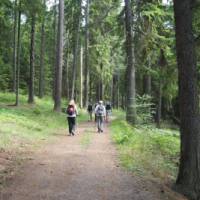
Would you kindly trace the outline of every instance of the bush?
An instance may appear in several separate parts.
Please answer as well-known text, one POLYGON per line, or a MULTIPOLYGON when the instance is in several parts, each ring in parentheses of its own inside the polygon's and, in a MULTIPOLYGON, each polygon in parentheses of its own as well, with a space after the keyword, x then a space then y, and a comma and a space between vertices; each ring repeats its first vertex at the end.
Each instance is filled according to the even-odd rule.
POLYGON ((154 105, 152 102, 152 97, 148 95, 144 94, 146 95, 141 96, 137 95, 136 98, 136 102, 137 118, 137 123, 140 124, 148 124, 153 122, 153 115, 155 114, 155 110, 154 105))
POLYGON ((117 145, 120 152, 120 158, 122 165, 128 169, 138 173, 139 175, 152 176, 163 179, 167 177, 171 177, 175 179, 177 173, 177 169, 179 160, 179 155, 180 145, 179 132, 174 130, 164 129, 158 129, 151 126, 145 126, 145 125, 134 127, 131 126, 122 120, 117 119, 111 123, 111 127, 112 133, 112 137, 114 141, 117 145))

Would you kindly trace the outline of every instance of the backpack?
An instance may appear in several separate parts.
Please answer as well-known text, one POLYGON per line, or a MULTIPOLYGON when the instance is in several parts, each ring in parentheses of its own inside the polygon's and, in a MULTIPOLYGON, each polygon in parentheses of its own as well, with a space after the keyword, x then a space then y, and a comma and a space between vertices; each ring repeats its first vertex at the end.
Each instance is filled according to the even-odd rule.
POLYGON ((99 105, 97 109, 97 115, 99 116, 103 116, 104 112, 104 108, 103 105, 99 105))
POLYGON ((69 105, 67 109, 67 114, 71 116, 74 114, 75 114, 75 109, 73 105, 69 105))
POLYGON ((91 104, 89 104, 87 109, 89 113, 90 111, 91 113, 92 109, 93 109, 91 104))
POLYGON ((111 105, 109 104, 106 105, 106 110, 111 110, 111 105))

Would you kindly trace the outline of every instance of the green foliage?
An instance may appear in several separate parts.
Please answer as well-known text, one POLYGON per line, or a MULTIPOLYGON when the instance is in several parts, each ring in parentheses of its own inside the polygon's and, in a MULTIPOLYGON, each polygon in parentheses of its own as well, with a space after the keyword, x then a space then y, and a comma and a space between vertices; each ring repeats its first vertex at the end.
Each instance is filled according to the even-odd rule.
POLYGON ((152 102, 152 97, 148 95, 145 94, 142 96, 137 95, 136 100, 137 119, 137 123, 140 124, 148 124, 153 122, 153 116, 155 113, 155 106, 152 102))
MULTIPOLYGON (((20 95, 20 100, 21 104, 20 107, 16 107, 10 106, 13 104, 15 96, 13 94, 5 93, 0 93, 0 148, 9 149, 13 148, 19 149, 21 145, 24 146, 32 144, 36 145, 45 139, 47 139, 51 136, 57 134, 60 129, 64 134, 68 135, 67 129, 66 113, 59 113, 53 112, 53 101, 47 97, 42 100, 36 98, 36 105, 27 105, 27 97, 20 95)), ((86 119, 86 116, 84 112, 80 111, 80 116, 78 121, 82 121, 86 119)))
POLYGON ((157 129, 153 127, 148 126, 142 126, 132 127, 124 121, 118 119, 113 121, 111 125, 112 135, 113 140, 117 143, 118 148, 120 152, 120 157, 122 165, 130 170, 143 176, 153 176, 157 178, 171 178, 175 179, 177 171, 177 167, 179 156, 179 150, 180 146, 179 133, 168 129, 157 129))

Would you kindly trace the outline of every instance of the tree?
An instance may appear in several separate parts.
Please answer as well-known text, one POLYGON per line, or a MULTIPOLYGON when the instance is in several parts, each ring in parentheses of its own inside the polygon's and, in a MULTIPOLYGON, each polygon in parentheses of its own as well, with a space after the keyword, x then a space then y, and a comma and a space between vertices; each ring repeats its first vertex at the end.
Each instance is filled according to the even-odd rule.
POLYGON ((85 27, 85 62, 84 77, 85 77, 84 82, 84 106, 86 107, 88 103, 88 96, 89 88, 88 90, 89 84, 89 47, 88 49, 89 43, 89 7, 90 1, 88 0, 87 1, 85 13, 85 24, 86 22, 85 27))
POLYGON ((75 16, 74 24, 75 26, 74 30, 75 30, 74 48, 73 57, 73 68, 72 85, 71 95, 71 99, 74 99, 75 95, 75 86, 77 70, 78 51, 79 45, 79 37, 80 31, 81 15, 81 10, 82 0, 79 0, 78 3, 78 10, 76 15, 75 16))
POLYGON ((44 78, 45 80, 44 73, 44 62, 45 46, 45 12, 46 4, 46 0, 44 0, 43 3, 43 9, 44 7, 43 12, 42 20, 41 31, 41 39, 40 56, 40 70, 39 87, 39 96, 41 99, 44 95, 44 78))
POLYGON ((17 28, 18 26, 17 35, 17 57, 16 72, 16 92, 15 90, 16 98, 15 105, 18 106, 19 104, 19 89, 20 73, 20 59, 21 43, 21 0, 19 0, 19 4, 18 19, 18 24, 17 28))
POLYGON ((34 78, 35 68, 34 64, 35 60, 35 24, 36 18, 35 13, 32 13, 31 22, 31 33, 30 50, 30 69, 29 86, 29 90, 28 103, 34 103, 34 78))
POLYGON ((199 155, 200 149, 200 137, 199 114, 199 104, 198 100, 197 79, 197 67, 196 62, 195 43, 193 34, 192 29, 192 1, 186 0, 174 0, 174 5, 176 32, 176 41, 177 59, 179 75, 179 93, 180 113, 180 117, 181 125, 180 123, 181 141, 181 154, 179 170, 178 177, 176 182, 177 190, 194 200, 198 200, 200 196, 200 159, 199 155))
POLYGON ((17 48, 16 50, 17 44, 16 46, 17 36, 16 32, 17 28, 17 0, 15 0, 14 7, 14 18, 13 33, 13 92, 17 91, 16 90, 16 73, 17 57, 17 48))
POLYGON ((131 5, 130 0, 125 0, 125 15, 126 35, 126 44, 127 64, 127 71, 126 78, 127 76, 126 89, 127 93, 126 94, 127 101, 126 106, 127 106, 126 115, 126 119, 129 123, 134 124, 135 124, 136 120, 136 115, 135 96, 135 76, 134 57, 133 43, 132 26, 132 18, 131 5))
POLYGON ((58 22, 57 11, 57 3, 56 5, 57 0, 54 0, 53 17, 53 49, 52 54, 53 52, 52 59, 53 57, 52 62, 52 69, 54 78, 53 81, 52 95, 54 100, 55 100, 55 94, 56 92, 55 93, 56 83, 56 76, 57 60, 57 44, 58 46, 57 41, 58 36, 57 34, 58 32, 57 27, 59 26, 58 22))
POLYGON ((62 84, 62 74, 63 56, 63 41, 64 23, 64 0, 59 0, 59 15, 58 26, 57 43, 57 59, 56 66, 55 83, 55 88, 54 107, 54 111, 60 112, 61 110, 61 102, 62 84))
POLYGON ((82 109, 83 105, 83 49, 81 45, 80 50, 80 106, 82 109))

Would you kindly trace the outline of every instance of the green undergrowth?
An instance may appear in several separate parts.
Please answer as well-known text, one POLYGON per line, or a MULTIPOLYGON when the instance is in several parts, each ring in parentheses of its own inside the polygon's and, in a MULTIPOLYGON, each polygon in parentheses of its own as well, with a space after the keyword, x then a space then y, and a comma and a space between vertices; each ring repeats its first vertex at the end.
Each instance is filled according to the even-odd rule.
MULTIPOLYGON (((45 97, 44 99, 40 99, 36 98, 34 105, 27 105, 27 96, 20 95, 20 106, 18 107, 12 106, 15 96, 9 93, 0 93, 0 149, 14 149, 23 147, 27 145, 38 144, 38 141, 45 140, 51 136, 56 135, 59 130, 66 129, 66 135, 67 133, 67 128, 66 113, 59 113, 53 112, 53 102, 51 98, 45 97)), ((86 117, 81 111, 79 114, 78 121, 84 121, 86 117)))
POLYGON ((140 175, 145 176, 164 179, 174 179, 177 173, 178 162, 179 156, 179 147, 180 145, 179 132, 175 130, 167 129, 158 129, 152 126, 143 125, 143 126, 132 127, 123 120, 121 119, 117 119, 112 122, 111 127, 112 133, 112 137, 118 148, 120 153, 120 159, 123 166, 132 171, 140 175))

